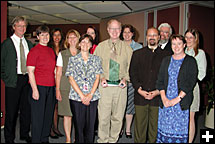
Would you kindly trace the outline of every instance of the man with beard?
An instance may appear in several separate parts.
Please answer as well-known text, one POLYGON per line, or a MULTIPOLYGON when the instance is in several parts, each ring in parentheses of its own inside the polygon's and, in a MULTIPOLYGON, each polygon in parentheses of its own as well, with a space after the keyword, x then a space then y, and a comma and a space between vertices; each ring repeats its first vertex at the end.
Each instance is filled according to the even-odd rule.
POLYGON ((164 49, 171 52, 173 55, 173 52, 171 48, 171 41, 169 39, 172 34, 172 30, 171 26, 167 23, 162 23, 158 28, 158 29, 160 33, 160 39, 159 44, 162 50, 163 49, 164 49))
POLYGON ((134 95, 135 112, 136 112, 135 120, 134 135, 134 143, 146 143, 148 134, 148 143, 156 143, 157 129, 158 115, 159 101, 160 97, 159 92, 155 87, 157 77, 162 60, 165 56, 170 55, 170 51, 163 50, 158 46, 158 42, 160 38, 159 32, 156 28, 152 27, 148 29, 146 34, 147 46, 134 52, 131 60, 129 72, 131 82, 133 85, 135 90, 134 95))

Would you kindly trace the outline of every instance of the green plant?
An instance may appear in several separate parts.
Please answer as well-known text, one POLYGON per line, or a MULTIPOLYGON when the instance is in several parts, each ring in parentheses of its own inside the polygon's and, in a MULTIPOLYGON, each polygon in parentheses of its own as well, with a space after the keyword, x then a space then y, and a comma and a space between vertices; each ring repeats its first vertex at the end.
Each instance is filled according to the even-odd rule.
POLYGON ((208 96, 208 102, 207 113, 208 115, 212 107, 213 108, 214 106, 214 66, 209 70, 210 78, 206 83, 205 90, 205 91, 208 96))

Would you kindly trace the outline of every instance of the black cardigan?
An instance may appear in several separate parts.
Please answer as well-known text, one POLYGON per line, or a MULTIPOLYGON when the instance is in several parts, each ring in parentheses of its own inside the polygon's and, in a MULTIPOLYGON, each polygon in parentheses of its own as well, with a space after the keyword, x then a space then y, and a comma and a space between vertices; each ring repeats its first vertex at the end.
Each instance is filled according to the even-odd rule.
MULTIPOLYGON (((186 93, 185 97, 180 101, 180 105, 182 110, 186 110, 189 109, 191 104, 192 104, 193 98, 193 90, 195 85, 196 85, 198 73, 198 69, 196 60, 192 56, 186 55, 182 64, 180 68, 179 73, 177 80, 178 86, 178 92, 179 94, 181 90, 182 91, 186 93)), ((172 56, 168 56, 164 58, 161 64, 159 72, 157 81, 156 82, 156 87, 159 91, 161 90, 165 90, 165 92, 166 92, 168 84, 168 68, 170 63, 171 57, 172 56)), ((163 104, 160 96, 160 107, 163 108, 163 104)))
MULTIPOLYGON (((1 78, 4 82, 6 87, 11 87, 16 88, 17 84, 17 62, 18 64, 17 58, 17 54, 15 46, 11 38, 7 38, 6 41, 5 39, 1 45, 1 78)), ((29 52, 33 45, 30 41, 26 39, 28 46, 29 52)))

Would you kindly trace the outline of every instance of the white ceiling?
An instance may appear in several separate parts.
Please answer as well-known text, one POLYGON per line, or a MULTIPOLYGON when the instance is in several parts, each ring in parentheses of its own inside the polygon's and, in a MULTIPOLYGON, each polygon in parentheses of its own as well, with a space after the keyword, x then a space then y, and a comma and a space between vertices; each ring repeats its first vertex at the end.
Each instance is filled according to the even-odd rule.
MULTIPOLYGON (((8 1, 8 16, 9 24, 15 16, 22 16, 26 17, 28 21, 31 25, 52 24, 81 24, 100 23, 100 20, 104 18, 108 18, 120 15, 122 15, 149 9, 158 7, 173 4, 181 2, 179 1, 8 1)), ((214 1, 213 4, 214 6, 214 1)))

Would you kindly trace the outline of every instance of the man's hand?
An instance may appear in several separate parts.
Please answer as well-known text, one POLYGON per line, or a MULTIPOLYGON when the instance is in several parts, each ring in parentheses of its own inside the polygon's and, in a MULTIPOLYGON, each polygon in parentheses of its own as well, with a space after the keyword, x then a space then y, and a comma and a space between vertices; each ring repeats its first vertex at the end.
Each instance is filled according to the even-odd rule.
POLYGON ((159 90, 153 90, 155 91, 150 91, 148 96, 148 100, 150 100, 157 96, 158 94, 159 96, 159 90))
POLYGON ((126 85, 126 80, 124 79, 122 79, 119 84, 119 87, 123 89, 124 88, 128 85, 126 85))
POLYGON ((105 78, 102 78, 101 80, 101 84, 103 88, 108 87, 108 86, 107 82, 105 78))
POLYGON ((142 90, 141 87, 138 89, 138 93, 146 99, 147 99, 150 94, 149 93, 149 92, 142 90))

